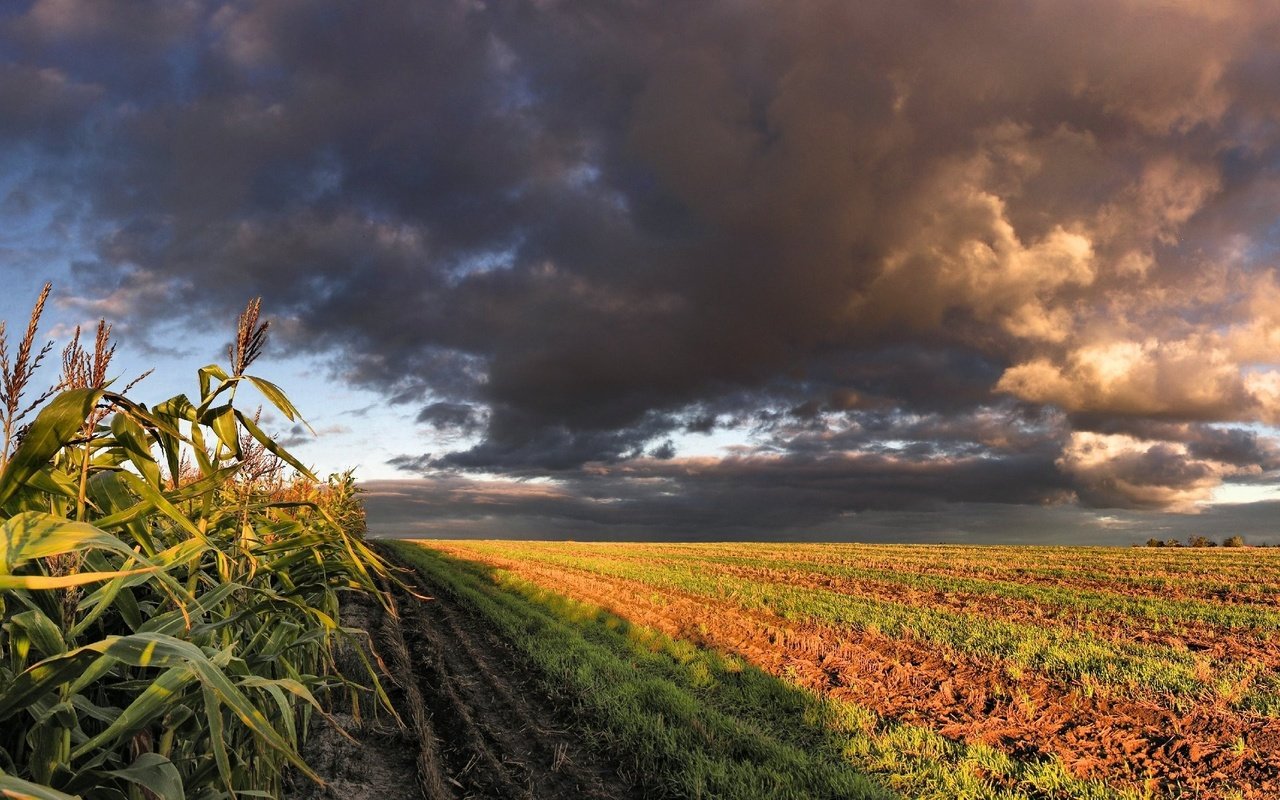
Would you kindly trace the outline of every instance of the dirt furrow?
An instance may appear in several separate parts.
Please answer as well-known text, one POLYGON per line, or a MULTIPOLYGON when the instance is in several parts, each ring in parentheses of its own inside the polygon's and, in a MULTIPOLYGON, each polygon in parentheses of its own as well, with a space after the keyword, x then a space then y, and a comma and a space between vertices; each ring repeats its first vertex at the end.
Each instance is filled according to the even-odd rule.
POLYGON ((1198 653, 1202 658, 1223 661, 1255 661, 1271 669, 1280 667, 1280 654, 1273 642, 1255 633, 1192 620, 1154 620, 1098 609, 1082 613, 1074 609, 1040 601, 954 590, 936 590, 883 581, 849 578, 769 568, 717 564, 706 571, 763 583, 824 590, 859 598, 962 613, 997 617, 1000 621, 1038 626, 1053 625, 1065 636, 1081 631, 1113 643, 1139 643, 1198 653))
POLYGON ((568 797, 596 800, 643 800, 646 791, 619 774, 608 755, 591 746, 566 709, 540 687, 529 664, 476 613, 442 587, 428 585, 415 575, 403 574, 410 591, 394 589, 393 615, 358 598, 343 606, 344 622, 377 631, 371 654, 386 665, 385 687, 405 726, 398 728, 384 711, 377 720, 368 719, 369 697, 361 701, 364 720, 347 713, 337 715, 350 741, 318 721, 303 753, 316 766, 328 784, 322 788, 295 776, 288 800, 315 800, 340 797, 355 800, 534 800, 568 797))
MULTIPOLYGON (((868 552, 836 553, 792 547, 785 550, 754 548, 743 552, 753 558, 784 561, 801 560, 820 566, 843 566, 937 577, 972 578, 1025 585, 1104 592, 1115 595, 1148 600, 1186 599, 1220 603, 1227 606, 1273 608, 1280 604, 1280 590, 1277 586, 1280 555, 1268 550, 1250 549, 1249 560, 1228 558, 1226 565, 1210 567, 1199 561, 1194 569, 1170 570, 1165 565, 1148 563, 1143 552, 1121 564, 1116 559, 1070 560, 1054 564, 1044 560, 1033 567, 1014 564, 995 565, 988 560, 974 560, 955 554, 944 560, 923 557, 909 549, 886 559, 877 545, 868 552), (1206 572, 1214 577, 1206 581, 1206 572)), ((576 555, 650 561, 656 557, 687 561, 703 552, 702 548, 646 546, 642 549, 616 544, 603 551, 597 548, 583 548, 576 555)), ((556 553, 571 554, 571 548, 557 548, 556 553)))
MULTIPOLYGON (((936 589, 898 581, 849 577, 755 565, 700 562, 699 571, 702 575, 715 574, 767 584, 824 590, 859 598, 989 617, 994 613, 1001 621, 1045 627, 1054 626, 1064 637, 1083 632, 1108 642, 1145 644, 1194 654, 1205 662, 1254 662, 1268 670, 1280 669, 1280 651, 1275 646, 1276 631, 1235 628, 1200 620, 1144 617, 1101 608, 1079 609, 1049 601, 979 593, 957 589, 936 589)), ((689 568, 689 562, 655 556, 609 553, 609 560, 638 565, 689 568)), ((591 552, 566 549, 557 553, 588 558, 591 552)))

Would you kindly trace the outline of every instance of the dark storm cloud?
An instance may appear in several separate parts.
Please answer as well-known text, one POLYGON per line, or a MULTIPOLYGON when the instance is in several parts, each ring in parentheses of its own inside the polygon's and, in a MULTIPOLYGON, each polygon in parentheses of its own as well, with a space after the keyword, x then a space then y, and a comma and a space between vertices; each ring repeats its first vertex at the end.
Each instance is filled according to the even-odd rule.
POLYGON ((417 422, 428 425, 434 429, 467 434, 477 432, 483 424, 482 414, 473 406, 463 403, 439 401, 429 404, 420 411, 416 418, 417 422))
POLYGON ((1253 3, 706 2, 694 4, 441 0, 358 3, 37 0, 0 16, 0 135, 20 140, 72 178, 65 191, 86 206, 92 258, 75 265, 79 308, 155 322, 200 306, 228 313, 250 295, 263 294, 289 347, 330 354, 341 377, 416 407, 420 424, 467 439, 464 449, 396 460, 406 470, 482 471, 525 477, 553 469, 580 499, 595 485, 633 480, 618 468, 634 461, 685 470, 676 442, 691 431, 748 431, 771 462, 731 462, 679 484, 696 499, 635 501, 652 518, 710 520, 736 481, 799 518, 940 502, 1038 503, 1074 491, 1086 504, 1190 509, 1225 479, 1257 480, 1277 468, 1274 444, 1243 426, 1280 423, 1280 289, 1265 257, 1278 251, 1269 228, 1280 211, 1280 94, 1273 79, 1280 13, 1253 3))
POLYGON ((1079 431, 1090 431, 1102 434, 1126 436, 1149 441, 1173 441, 1185 443, 1187 454, 1194 457, 1242 467, 1254 465, 1266 470, 1280 469, 1280 448, 1275 441, 1254 430, 1244 428, 1200 423, 1176 423, 1158 420, 1124 417, 1101 417, 1093 415, 1072 415, 1069 419, 1070 428, 1079 431))
POLYGON ((87 111, 101 95, 100 89, 92 84, 78 83, 58 69, 11 64, 0 64, 0 107, 5 111, 0 117, 0 138, 11 143, 33 141, 50 148, 63 148, 67 146, 87 111))
POLYGON ((747 501, 745 507, 731 506, 728 514, 700 507, 693 511, 673 497, 655 504, 586 501, 563 488, 523 484, 485 486, 457 478, 368 482, 369 522, 374 533, 390 537, 492 538, 499 534, 542 539, 649 539, 718 541, 740 538, 777 541, 804 540, 1035 544, 1050 542, 1076 544, 1139 544, 1151 538, 1187 540, 1200 534, 1219 540, 1238 533, 1254 544, 1278 542, 1274 523, 1280 502, 1214 506, 1197 515, 1170 515, 1137 510, 1091 511, 1070 503, 1047 506, 966 502, 943 503, 907 510, 834 511, 797 517, 769 514, 764 520, 751 517, 753 510, 771 511, 776 505, 752 503, 748 491, 732 499, 747 501))
POLYGON ((1280 448, 1272 441, 1262 438, 1254 431, 1233 428, 1229 429, 1208 428, 1200 431, 1189 442, 1188 453, 1194 457, 1221 462, 1239 467, 1258 466, 1264 470, 1280 470, 1280 448))
MULTIPOLYGON (((404 504, 430 506, 425 518, 480 521, 503 526, 531 516, 562 527, 564 537, 607 527, 658 534, 666 525, 669 535, 720 538, 805 530, 833 518, 868 510, 938 509, 955 502, 1041 505, 1065 500, 1070 489, 1049 457, 1021 456, 998 460, 967 458, 913 459, 871 454, 858 456, 757 456, 719 460, 642 458, 611 465, 600 465, 548 480, 476 480, 458 475, 434 474, 430 481, 376 481, 369 484, 370 505, 379 533, 394 535, 404 504)), ((406 459, 404 467, 427 467, 406 459)))

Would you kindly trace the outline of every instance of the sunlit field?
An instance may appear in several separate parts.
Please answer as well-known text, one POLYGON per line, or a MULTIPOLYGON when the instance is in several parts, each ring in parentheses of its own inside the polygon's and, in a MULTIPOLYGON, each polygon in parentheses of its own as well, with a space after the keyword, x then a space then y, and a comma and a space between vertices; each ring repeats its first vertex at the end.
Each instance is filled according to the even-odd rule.
POLYGON ((804 544, 604 544, 477 541, 426 541, 399 545, 395 552, 502 631, 606 738, 623 741, 637 768, 682 797, 1274 797, 1280 789, 1280 659, 1275 644, 1280 625, 1280 549, 1039 548, 804 544))

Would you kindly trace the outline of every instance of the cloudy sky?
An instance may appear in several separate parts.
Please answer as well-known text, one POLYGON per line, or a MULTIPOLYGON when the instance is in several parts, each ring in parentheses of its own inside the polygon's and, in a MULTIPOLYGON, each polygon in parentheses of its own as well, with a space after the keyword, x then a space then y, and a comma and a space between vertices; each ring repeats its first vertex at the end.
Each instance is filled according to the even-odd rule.
POLYGON ((0 7, 0 317, 19 322, 46 278, 57 286, 45 331, 56 338, 103 315, 117 324, 121 374, 159 367, 137 392, 156 401, 191 387, 194 368, 217 357, 237 308, 259 294, 273 323, 272 355, 259 370, 286 385, 321 435, 313 440, 276 426, 320 470, 359 466, 375 531, 392 535, 860 539, 1122 543, 1151 536, 1242 533, 1265 540, 1280 512, 1280 7, 1254 2, 960 2, 505 0, 153 0, 35 0, 0 7))

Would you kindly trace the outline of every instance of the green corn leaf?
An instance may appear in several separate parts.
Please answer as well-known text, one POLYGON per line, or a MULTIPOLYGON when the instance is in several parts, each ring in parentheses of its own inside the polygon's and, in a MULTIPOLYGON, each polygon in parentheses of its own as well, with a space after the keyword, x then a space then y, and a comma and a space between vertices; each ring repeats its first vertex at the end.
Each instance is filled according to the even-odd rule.
POLYGON ((73 679, 72 691, 77 691, 104 674, 116 663, 124 663, 131 666, 164 668, 180 666, 193 661, 209 661, 201 650, 193 644, 170 637, 153 634, 134 634, 127 636, 113 636, 72 650, 62 655, 38 662, 17 675, 0 694, 0 720, 6 719, 44 694, 73 679))
MULTIPOLYGON (((287 678, 273 679, 268 679, 257 676, 251 676, 241 680, 239 685, 281 690, 288 692, 306 702, 334 726, 335 730, 351 741, 355 741, 323 707, 310 691, 299 681, 287 678)), ((291 715, 284 704, 280 703, 282 715, 291 721, 291 715)))
POLYGON ((261 545, 257 551, 259 555, 281 552, 310 557, 310 548, 322 547, 333 544, 330 537, 316 533, 298 534, 286 540, 279 540, 270 544, 261 545))
MULTIPOLYGON (((150 535, 140 521, 145 520, 156 507, 156 503, 146 500, 134 502, 134 498, 125 491, 126 480, 117 473, 101 473, 92 480, 104 482, 100 489, 105 495, 103 504, 113 512, 94 521, 96 526, 105 530, 125 526, 136 539, 150 543, 150 535)), ((173 503, 195 499, 215 490, 236 474, 241 467, 238 463, 217 470, 201 479, 174 490, 161 493, 173 503)))
POLYGON ((176 767, 166 758, 156 753, 143 753, 127 768, 105 772, 105 774, 114 776, 144 788, 162 800, 184 800, 185 794, 182 778, 176 767))
POLYGON ((207 684, 202 690, 204 700, 206 719, 214 756, 219 774, 225 787, 232 797, 235 797, 231 767, 223 732, 223 721, 219 701, 216 694, 207 684))
POLYGON ((80 795, 69 795, 39 784, 33 783, 0 773, 0 796, 10 800, 81 800, 80 795))
POLYGON ((198 370, 198 375, 202 399, 206 399, 221 392, 230 384, 231 378, 225 371, 215 364, 210 364, 198 370), (213 380, 219 381, 217 392, 213 392, 213 380))
POLYGON ((82 743, 71 753, 72 759, 78 759, 100 747, 114 748, 164 714, 174 705, 184 689, 197 679, 191 666, 172 667, 150 682, 105 730, 82 743))
POLYGON ((19 673, 0 693, 0 721, 24 709, 42 695, 70 680, 83 674, 87 668, 100 657, 96 652, 80 649, 67 654, 40 662, 19 673))
POLYGON ((144 560, 119 539, 88 523, 73 521, 44 512, 26 511, 7 520, 0 527, 0 575, 12 572, 14 568, 29 560, 93 548, 117 552, 129 559, 144 560))
POLYGON ((193 451, 202 475, 208 475, 216 471, 217 467, 211 460, 201 427, 193 423, 190 430, 191 440, 193 444, 193 451))
MULTIPOLYGON (((187 608, 188 616, 193 620, 200 619, 227 599, 235 590, 245 588, 239 584, 230 582, 219 585, 207 592, 200 594, 187 608)), ((139 627, 138 633, 153 633, 177 636, 187 624, 185 619, 177 610, 150 618, 139 627)))
POLYGON ((95 520, 94 524, 101 529, 108 530, 123 526, 131 539, 139 545, 148 556, 154 555, 158 547, 152 536, 151 526, 146 521, 146 516, 155 506, 139 501, 128 491, 119 471, 104 471, 93 476, 89 483, 89 494, 104 515, 95 520))
POLYGON ((46 717, 28 732, 27 737, 30 748, 30 754, 28 760, 28 773, 33 780, 39 783, 49 783, 58 764, 65 762, 63 743, 66 730, 50 717, 46 717))
POLYGON ((178 421, 196 421, 196 406, 184 395, 177 395, 156 406, 152 413, 158 418, 175 428, 178 421))
MULTIPOLYGON (((165 421, 171 429, 176 430, 181 421, 195 421, 195 408, 184 395, 178 395, 157 406, 153 415, 165 421)), ((180 443, 188 440, 179 433, 168 433, 163 429, 158 429, 157 434, 170 476, 177 476, 180 468, 181 448, 180 443)))
POLYGON ((288 740, 296 743, 298 739, 294 718, 295 714, 289 703, 287 696, 279 686, 270 681, 263 679, 245 679, 249 680, 255 680, 255 684, 249 684, 242 681, 240 686, 251 686, 266 692, 274 701, 281 721, 285 729, 284 733, 288 740))
POLYGON ((146 519, 151 512, 155 510, 155 504, 143 501, 134 504, 128 507, 100 517, 94 521, 95 526, 104 530, 120 527, 128 527, 132 530, 132 524, 146 519))
POLYGON ((143 404, 137 403, 123 395, 108 391, 104 393, 104 399, 110 402, 117 410, 133 419, 138 425, 155 433, 183 439, 180 431, 176 424, 169 415, 151 411, 143 404))
MULTIPOLYGON (((134 577, 142 571, 132 571, 120 575, 82 600, 78 606, 79 611, 89 611, 72 629, 71 636, 78 636, 97 620, 109 608, 115 607, 134 631, 138 630, 142 623, 136 600, 129 590, 130 586, 140 582, 134 577)), ((188 539, 154 557, 157 568, 168 569, 188 562, 204 553, 207 549, 199 540, 188 539)))
POLYGON ((198 646, 172 637, 153 633, 139 633, 121 637, 109 637, 103 641, 77 648, 62 656, 37 663, 17 676, 7 691, 0 693, 0 719, 5 719, 33 699, 53 689, 81 671, 85 664, 84 655, 110 658, 130 666, 165 668, 186 665, 207 689, 231 710, 251 732, 290 761, 309 777, 319 780, 294 749, 270 724, 266 718, 198 646))
POLYGON ((110 725, 121 713, 121 709, 96 705, 81 694, 76 694, 71 697, 71 702, 76 711, 85 717, 110 725))
POLYGON ((228 404, 210 409, 201 420, 213 429, 219 440, 237 459, 242 458, 239 436, 239 430, 237 426, 232 406, 228 404))
POLYGON ((13 616, 9 619, 10 624, 25 631, 32 644, 39 650, 44 657, 57 656, 66 651, 66 645, 61 632, 58 627, 48 616, 38 609, 33 609, 13 616))
POLYGON ((101 389, 78 389, 62 392, 40 411, 28 430, 26 435, 0 476, 0 509, 38 471, 47 464, 60 449, 77 435, 91 411, 102 396, 101 389))
POLYGON ((151 452, 150 442, 144 429, 128 415, 117 413, 112 419, 111 428, 116 444, 123 449, 129 460, 152 485, 160 488, 160 469, 151 452))
MULTIPOLYGON (((120 614, 128 629, 132 631, 138 630, 143 623, 142 610, 132 588, 123 585, 118 594, 110 603, 120 614)), ((108 604, 104 603, 104 607, 108 604)))
POLYGON ((78 499, 78 492, 76 483, 70 476, 54 470, 42 469, 32 474, 26 482, 29 487, 46 494, 54 495, 74 500, 78 499))
POLYGON ((179 509, 168 500, 161 491, 140 478, 124 471, 120 477, 130 489, 141 498, 155 505, 155 507, 175 522, 184 530, 197 539, 207 544, 207 538, 191 520, 179 509))
POLYGON ((314 436, 315 432, 292 403, 278 386, 264 379, 252 376, 245 376, 267 399, 291 421, 301 421, 314 436))

